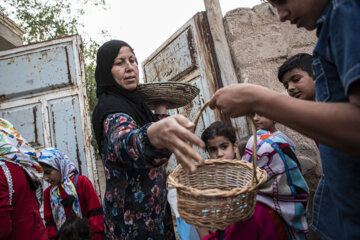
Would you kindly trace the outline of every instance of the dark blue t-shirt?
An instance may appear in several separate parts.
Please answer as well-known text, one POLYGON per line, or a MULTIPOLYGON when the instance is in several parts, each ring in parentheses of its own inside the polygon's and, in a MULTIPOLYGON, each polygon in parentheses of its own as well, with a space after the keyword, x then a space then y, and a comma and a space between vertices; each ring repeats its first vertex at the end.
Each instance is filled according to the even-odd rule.
MULTIPOLYGON (((317 29, 318 42, 313 53, 316 79, 315 84, 317 101, 322 102, 349 102, 349 89, 353 83, 360 81, 360 0, 331 0, 318 21, 318 31, 317 29)), ((323 239, 360 239, 360 157, 355 156, 339 151, 324 145, 320 145, 320 151, 322 162, 323 172, 324 174, 319 184, 314 200, 314 211, 312 228, 321 235, 323 239)))

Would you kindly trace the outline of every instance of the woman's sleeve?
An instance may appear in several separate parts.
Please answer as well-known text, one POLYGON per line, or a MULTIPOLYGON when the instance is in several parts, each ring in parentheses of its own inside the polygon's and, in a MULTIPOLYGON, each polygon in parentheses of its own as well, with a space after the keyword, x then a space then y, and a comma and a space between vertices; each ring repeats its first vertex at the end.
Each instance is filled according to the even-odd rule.
POLYGON ((46 229, 49 239, 56 239, 56 238, 58 234, 54 220, 51 209, 50 202, 50 187, 44 191, 44 217, 46 229))
POLYGON ((80 203, 81 210, 84 217, 88 219, 89 226, 91 231, 94 235, 93 234, 92 240, 99 240, 103 239, 104 225, 104 219, 102 206, 100 202, 99 198, 91 182, 87 177, 80 175, 78 179, 77 190, 78 195, 80 203))
POLYGON ((151 144, 147 134, 148 127, 153 123, 149 123, 140 128, 130 116, 122 113, 117 113, 115 114, 109 114, 104 122, 104 130, 108 145, 108 148, 116 157, 115 161, 119 161, 136 168, 142 168, 158 166, 167 161, 171 154, 168 150, 158 150, 151 144))

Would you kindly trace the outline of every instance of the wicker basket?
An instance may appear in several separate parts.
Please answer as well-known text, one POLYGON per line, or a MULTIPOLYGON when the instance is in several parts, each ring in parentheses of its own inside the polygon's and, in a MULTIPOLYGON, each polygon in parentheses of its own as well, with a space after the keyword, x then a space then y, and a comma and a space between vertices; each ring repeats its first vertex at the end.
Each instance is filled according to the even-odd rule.
MULTIPOLYGON (((258 186, 266 181, 266 172, 256 166, 257 155, 256 148, 256 128, 250 116, 254 138, 253 160, 252 164, 241 160, 212 159, 206 160, 204 165, 198 165, 197 173, 188 175, 180 165, 169 175, 168 182, 171 186, 177 189, 178 210, 181 218, 191 225, 212 229, 217 229, 222 230, 240 220, 247 220, 253 215, 256 201, 256 194, 258 186)), ((205 104, 197 115, 194 122, 196 126, 202 111, 206 108, 207 104, 205 104)))
POLYGON ((188 83, 180 82, 155 82, 151 83, 139 84, 138 89, 144 101, 150 109, 154 109, 156 104, 162 102, 166 103, 168 109, 172 109, 182 107, 188 104, 198 95, 200 90, 195 86, 188 83))

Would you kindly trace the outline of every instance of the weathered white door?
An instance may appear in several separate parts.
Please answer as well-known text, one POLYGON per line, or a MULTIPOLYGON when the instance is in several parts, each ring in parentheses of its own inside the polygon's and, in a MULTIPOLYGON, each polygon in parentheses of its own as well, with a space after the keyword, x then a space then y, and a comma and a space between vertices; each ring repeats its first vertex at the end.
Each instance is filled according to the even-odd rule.
MULTIPOLYGON (((176 32, 142 63, 145 83, 171 81, 187 82, 196 86, 200 89, 200 93, 196 99, 190 104, 181 108, 169 111, 172 114, 178 113, 184 115, 193 121, 196 114, 204 103, 208 101, 217 89, 223 87, 213 43, 209 26, 207 19, 206 12, 200 12, 195 15, 176 32)), ((222 116, 219 112, 206 108, 199 121, 195 134, 199 137, 204 129, 216 120, 229 120, 224 116, 222 116)), ((171 171, 176 164, 175 159, 171 159, 169 169, 171 171)), ((203 154, 206 154, 200 150, 197 150, 203 154)), ((236 78, 233 83, 237 82, 236 78)))
POLYGON ((94 184, 95 188, 99 193, 99 186, 93 146, 91 144, 92 135, 90 121, 90 116, 87 101, 84 66, 81 49, 81 36, 71 36, 64 38, 23 46, 8 50, 0 51, 0 81, 1 85, 0 92, 0 116, 12 122, 17 130, 38 150, 47 147, 56 147, 62 150, 76 163, 81 174, 88 176, 94 184))

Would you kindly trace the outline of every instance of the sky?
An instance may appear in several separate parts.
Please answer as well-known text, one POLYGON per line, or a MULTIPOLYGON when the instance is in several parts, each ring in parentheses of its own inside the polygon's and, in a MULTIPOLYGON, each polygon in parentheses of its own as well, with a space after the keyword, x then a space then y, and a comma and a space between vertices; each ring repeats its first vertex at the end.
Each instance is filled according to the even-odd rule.
MULTIPOLYGON (((84 31, 92 38, 100 43, 112 39, 118 39, 126 41, 133 47, 139 62, 140 78, 142 78, 141 62, 149 56, 164 42, 198 12, 205 11, 204 0, 111 0, 107 0, 107 10, 103 10, 93 6, 85 7, 85 14, 82 20, 85 26, 84 31), (111 38, 103 39, 100 35, 101 30, 107 30, 111 38)), ((261 4, 261 0, 219 0, 223 16, 229 11, 241 7, 246 7, 251 8, 256 5, 261 4)))

